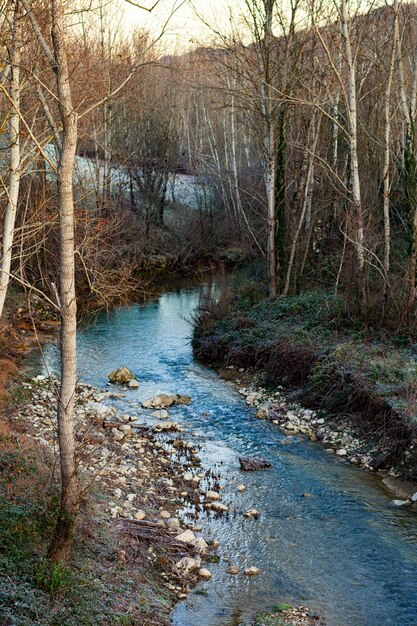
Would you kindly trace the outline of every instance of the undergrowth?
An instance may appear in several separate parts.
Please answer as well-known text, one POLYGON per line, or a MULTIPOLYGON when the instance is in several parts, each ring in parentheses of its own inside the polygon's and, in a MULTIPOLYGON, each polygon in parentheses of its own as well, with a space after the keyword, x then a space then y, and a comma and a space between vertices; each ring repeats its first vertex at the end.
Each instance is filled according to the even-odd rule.
POLYGON ((128 567, 119 560, 118 542, 107 522, 100 518, 100 514, 91 508, 81 513, 76 545, 70 566, 65 568, 50 563, 46 557, 59 506, 57 485, 53 479, 51 460, 28 438, 11 430, 0 437, 0 625, 5 626, 65 626, 138 625, 161 626, 167 623, 170 602, 167 591, 161 585, 154 574, 144 569, 143 560, 128 567))

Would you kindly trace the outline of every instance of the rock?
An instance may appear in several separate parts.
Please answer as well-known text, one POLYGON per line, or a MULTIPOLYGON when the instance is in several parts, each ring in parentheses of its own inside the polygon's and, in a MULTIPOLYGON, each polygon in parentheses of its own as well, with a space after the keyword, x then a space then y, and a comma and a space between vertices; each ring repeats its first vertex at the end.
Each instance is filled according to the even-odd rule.
POLYGON ((222 503, 218 502, 212 502, 210 506, 212 510, 213 510, 219 513, 227 512, 229 509, 229 507, 222 503))
POLYGON ((136 498, 136 494, 134 493, 130 493, 126 496, 126 500, 130 502, 134 502, 132 501, 136 498))
POLYGON ((152 417, 159 419, 168 419, 169 417, 168 411, 165 409, 161 409, 159 410, 154 411, 149 415, 152 417))
POLYGON ((305 492, 301 494, 301 497, 305 498, 309 498, 313 497, 313 494, 312 494, 308 492, 305 492))
POLYGON ((244 517, 249 518, 253 518, 258 519, 260 514, 258 510, 254 508, 252 508, 243 513, 244 517))
POLYGON ((87 402, 86 407, 88 411, 93 412, 101 417, 106 417, 104 416, 112 415, 114 412, 113 408, 100 403, 98 402, 91 401, 87 402))
POLYGON ((144 511, 143 510, 139 510, 134 514, 133 518, 140 521, 146 518, 146 515, 144 511))
POLYGON ((228 574, 232 575, 236 575, 238 574, 240 570, 239 566, 234 566, 230 565, 227 571, 228 574))
POLYGON ((165 394, 162 394, 146 400, 142 403, 142 408, 166 408, 175 405, 189 404, 192 402, 191 397, 183 395, 178 394, 172 395, 165 394))
POLYGON ((183 479, 188 482, 192 481, 194 477, 192 473, 191 472, 187 472, 183 475, 183 479))
POLYGON ((348 456, 347 455, 347 450, 343 448, 336 450, 336 455, 342 457, 348 456))
POLYGON ((240 484, 239 486, 238 484, 237 490, 240 492, 244 492, 246 490, 246 486, 244 484, 240 484))
POLYGON ((413 494, 410 498, 410 499, 413 503, 417 502, 417 492, 413 494))
POLYGON ((173 517, 168 519, 167 522, 168 527, 174 530, 179 530, 180 528, 180 522, 178 518, 173 517))
POLYGON ((176 540, 189 545, 195 545, 197 539, 194 533, 190 530, 186 530, 175 537, 176 540))
POLYGON ((266 460, 262 458, 254 457, 239 457, 239 461, 241 469, 247 471, 267 470, 272 468, 271 464, 266 460))
POLYGON ((395 506, 400 507, 406 507, 404 508, 411 506, 412 502, 413 501, 406 499, 408 500, 394 500, 392 501, 395 506))
POLYGON ((262 570, 254 566, 252 566, 245 569, 245 574, 248 576, 253 576, 258 575, 262 573, 262 570))
POLYGON ((209 570, 205 568, 201 568, 198 573, 201 579, 207 580, 211 579, 212 575, 210 571, 209 570))
POLYGON ((181 572, 186 575, 195 570, 201 567, 201 557, 194 558, 190 557, 184 557, 178 561, 175 566, 177 570, 181 572))
POLYGON ((268 417, 268 410, 267 410, 263 406, 259 407, 255 414, 256 418, 261 419, 267 419, 268 417))
POLYGON ((165 421, 158 424, 154 425, 152 429, 154 432, 169 431, 182 432, 183 428, 176 422, 165 421))
POLYGON ((132 380, 136 380, 134 374, 125 366, 120 366, 117 370, 113 371, 108 375, 109 381, 115 384, 127 384, 132 380))
POLYGON ((128 387, 132 389, 137 389, 139 386, 138 380, 132 379, 128 382, 128 387))
POLYGON ((198 537, 193 545, 199 552, 204 552, 208 549, 208 545, 206 541, 202 537, 198 537))
POLYGON ((220 494, 214 491, 206 491, 205 496, 206 499, 211 501, 215 501, 220 500, 220 494))
POLYGON ((163 519, 167 519, 167 520, 171 518, 171 514, 167 511, 165 510, 161 510, 159 514, 163 519))

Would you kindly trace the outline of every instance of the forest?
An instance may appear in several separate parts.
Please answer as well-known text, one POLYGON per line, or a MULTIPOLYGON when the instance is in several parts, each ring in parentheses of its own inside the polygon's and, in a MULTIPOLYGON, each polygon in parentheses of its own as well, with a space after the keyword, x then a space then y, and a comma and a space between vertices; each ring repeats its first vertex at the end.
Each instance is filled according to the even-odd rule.
MULTIPOLYGON (((416 580, 411 566, 417 496, 417 6, 411 1, 244 0, 214 4, 217 19, 197 0, 1 0, 0 142, 0 623, 9 626, 39 624, 236 625, 412 626, 417 607, 409 590, 416 580), (280 514, 257 511, 255 494, 273 490, 280 512, 294 497, 291 519, 322 520, 319 504, 335 467, 356 497, 361 490, 375 505, 379 522, 397 533, 374 547, 382 562, 364 556, 368 524, 356 508, 356 551, 349 566, 333 572, 335 554, 313 550, 301 566, 291 552, 274 556, 274 566, 291 563, 277 587, 268 558, 258 546, 290 531, 280 514), (373 587, 348 602, 340 589, 366 571, 379 591, 392 579, 403 595, 377 607, 373 587), (334 599, 311 583, 314 562, 323 579, 334 580, 334 599), (391 572, 380 564, 395 560, 387 545, 396 545, 403 559, 391 572), (236 443, 231 415, 251 444, 236 443), (279 490, 281 463, 294 494, 279 490), (215 538, 231 523, 225 549, 215 538), (187 42, 172 33, 183 18, 187 42), (225 589, 217 614, 214 588, 225 589), (292 467, 287 451, 301 450, 292 467), (240 515, 248 533, 232 521, 240 515), (210 448, 224 438, 226 448, 210 448), (307 458, 318 469, 306 471, 307 458), (266 433, 276 441, 271 452, 266 433), (231 583, 241 580, 241 594, 231 583), (147 16, 159 18, 150 28, 147 16)), ((340 493, 322 504, 342 519, 345 503, 336 508, 340 493)), ((328 528, 311 529, 311 547, 328 528)), ((334 532, 351 546, 347 530, 334 532)))

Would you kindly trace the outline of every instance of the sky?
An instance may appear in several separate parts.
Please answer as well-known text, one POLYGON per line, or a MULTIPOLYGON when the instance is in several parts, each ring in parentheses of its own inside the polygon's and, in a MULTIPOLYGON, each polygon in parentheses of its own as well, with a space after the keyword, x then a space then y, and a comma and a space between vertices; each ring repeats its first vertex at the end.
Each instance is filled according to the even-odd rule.
MULTIPOLYGON (((173 50, 187 48, 197 43, 202 43, 214 35, 209 27, 205 26, 199 16, 215 27, 227 28, 229 11, 237 10, 241 0, 199 0, 161 0, 151 13, 142 10, 129 4, 124 0, 118 0, 123 7, 124 15, 122 21, 124 29, 133 29, 137 27, 144 27, 148 29, 155 35, 159 34, 163 25, 170 15, 174 6, 179 6, 170 20, 165 38, 166 46, 173 50)), ((137 0, 144 6, 151 7, 155 0, 137 0)))

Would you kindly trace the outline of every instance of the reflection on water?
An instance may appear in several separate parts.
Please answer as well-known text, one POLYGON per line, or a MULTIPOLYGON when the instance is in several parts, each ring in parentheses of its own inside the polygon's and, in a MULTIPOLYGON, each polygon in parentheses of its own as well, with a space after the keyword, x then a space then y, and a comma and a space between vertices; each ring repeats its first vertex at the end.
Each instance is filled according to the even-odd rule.
MULTIPOLYGON (((230 385, 218 379, 215 373, 192 360, 190 317, 200 298, 200 289, 183 289, 162 295, 157 301, 116 311, 99 317, 97 323, 79 334, 79 375, 85 381, 104 387, 109 372, 124 363, 137 375, 140 385, 138 391, 130 391, 124 402, 129 413, 139 412, 139 401, 161 392, 191 394, 193 405, 170 410, 173 417, 184 424, 192 439, 204 445, 200 455, 204 465, 213 467, 221 473, 225 502, 230 505, 230 516, 217 519, 208 517, 202 521, 204 536, 219 539, 220 563, 209 565, 213 579, 201 585, 204 595, 192 593, 186 601, 178 604, 172 618, 174 626, 233 626, 250 624, 256 612, 267 609, 282 600, 304 602, 325 615, 330 626, 417 626, 417 519, 411 512, 393 508, 379 480, 328 455, 319 445, 301 440, 290 446, 280 446, 282 435, 270 422, 254 419, 253 412, 230 385), (241 454, 265 455, 273 465, 273 471, 241 474, 237 458, 241 454), (265 571, 260 577, 229 576, 224 558, 243 568, 255 565, 265 571), (259 520, 243 518, 242 511, 254 506, 262 513, 259 520), (248 487, 243 494, 236 493, 236 486, 243 480, 248 487), (314 497, 301 498, 303 492, 310 492, 314 497)), ((46 353, 48 367, 56 370, 58 356, 56 346, 47 346, 46 353)))

